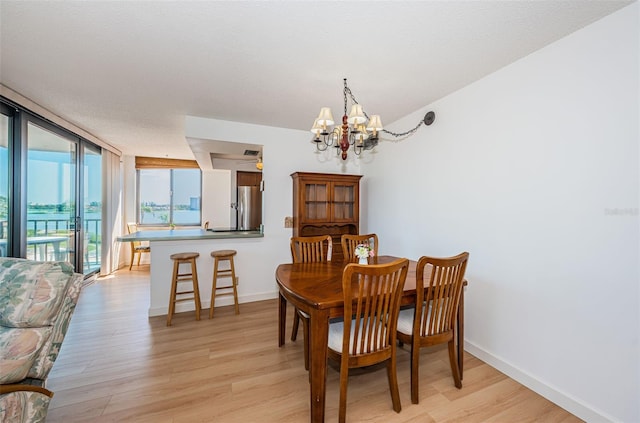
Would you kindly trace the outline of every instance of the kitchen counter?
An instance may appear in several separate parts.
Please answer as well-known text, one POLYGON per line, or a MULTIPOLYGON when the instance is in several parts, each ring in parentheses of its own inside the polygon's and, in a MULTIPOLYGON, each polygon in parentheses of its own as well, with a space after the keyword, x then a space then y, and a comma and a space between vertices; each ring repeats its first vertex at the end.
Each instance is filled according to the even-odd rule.
MULTIPOLYGON (((148 316, 166 315, 170 296, 173 263, 170 258, 171 254, 186 252, 196 252, 200 254, 197 260, 197 270, 202 309, 209 308, 212 286, 213 260, 210 255, 211 251, 218 250, 233 249, 239 252, 234 259, 238 280, 247 273, 247 269, 259 268, 262 264, 256 264, 254 258, 264 255, 263 244, 264 234, 259 231, 186 229, 182 230, 144 230, 116 238, 123 243, 138 241, 149 242, 150 250, 150 291, 148 316)), ((247 301, 253 301, 271 298, 270 293, 246 294, 243 285, 239 285, 239 291, 240 303, 247 301)), ((190 311, 194 309, 193 301, 176 304, 176 312, 190 311)), ((232 303, 232 298, 222 297, 215 302, 217 306, 228 305, 232 303)), ((267 274, 267 269, 261 272, 267 274)))
POLYGON ((143 230, 130 234, 119 237, 116 240, 121 242, 144 241, 166 241, 189 240, 212 239, 252 238, 260 238, 265 235, 259 231, 218 230, 190 229, 182 230, 143 230))

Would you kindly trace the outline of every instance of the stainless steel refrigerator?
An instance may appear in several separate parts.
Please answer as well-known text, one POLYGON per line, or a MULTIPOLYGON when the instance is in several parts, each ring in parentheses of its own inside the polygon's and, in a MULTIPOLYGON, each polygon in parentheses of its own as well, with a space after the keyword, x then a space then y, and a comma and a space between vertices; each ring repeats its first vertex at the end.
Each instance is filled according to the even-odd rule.
POLYGON ((237 186, 237 230, 259 230, 262 222, 262 193, 259 186, 237 186))

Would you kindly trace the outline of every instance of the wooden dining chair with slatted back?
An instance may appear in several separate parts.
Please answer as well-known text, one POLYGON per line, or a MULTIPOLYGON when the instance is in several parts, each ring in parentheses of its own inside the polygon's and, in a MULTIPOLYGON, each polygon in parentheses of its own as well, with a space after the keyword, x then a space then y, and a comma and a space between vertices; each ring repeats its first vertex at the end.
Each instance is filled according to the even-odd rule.
POLYGON ((464 359, 456 356, 455 339, 454 334, 457 314, 464 283, 464 279, 469 253, 464 252, 456 256, 447 258, 421 257, 418 262, 416 269, 416 308, 400 310, 398 321, 397 336, 400 342, 411 345, 411 393, 412 403, 417 404, 419 400, 419 370, 420 348, 427 347, 448 342, 449 359, 455 386, 459 389, 462 387, 460 369, 458 361, 464 359), (425 268, 428 275, 428 281, 425 282, 425 268))
POLYGON ((345 261, 352 262, 357 262, 358 260, 355 254, 355 250, 358 245, 363 244, 369 245, 370 248, 374 251, 374 255, 378 257, 378 238, 376 234, 350 235, 346 234, 341 236, 341 242, 342 250, 345 261))
MULTIPOLYGON (((332 251, 332 238, 326 234, 320 236, 298 237, 292 237, 290 243, 292 257, 293 263, 322 262, 326 262, 331 261, 332 251)), ((296 341, 299 325, 300 319, 303 324, 305 369, 309 370, 309 315, 301 310, 296 309, 294 313, 291 340, 296 341)))
POLYGON ((340 383, 339 422, 344 423, 346 416, 346 400, 349 369, 364 367, 385 362, 394 412, 401 412, 401 407, 396 370, 396 327, 400 304, 409 264, 408 259, 399 259, 387 264, 371 265, 347 264, 344 270, 342 280, 344 300, 344 321, 329 324, 328 357, 340 363, 340 383))
MULTIPOLYGON (((131 250, 131 254, 129 270, 131 270, 133 265, 134 259, 136 254, 138 254, 137 266, 140 266, 141 257, 143 253, 150 253, 150 246, 146 243, 139 241, 131 241, 130 244, 131 250)), ((127 223, 127 229, 129 234, 133 234, 133 233, 137 232, 137 223, 127 223)))

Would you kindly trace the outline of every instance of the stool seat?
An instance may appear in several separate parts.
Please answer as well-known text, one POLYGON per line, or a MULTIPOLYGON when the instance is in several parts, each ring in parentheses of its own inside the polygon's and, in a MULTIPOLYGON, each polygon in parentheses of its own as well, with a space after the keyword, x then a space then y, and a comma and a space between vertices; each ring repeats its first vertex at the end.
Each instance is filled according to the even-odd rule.
POLYGON ((235 314, 239 314, 239 308, 237 292, 237 278, 235 274, 235 269, 233 257, 237 254, 237 250, 216 250, 211 252, 210 254, 214 259, 213 272, 212 289, 210 309, 209 314, 209 319, 213 318, 214 312, 216 293, 220 290, 226 290, 218 295, 233 295, 235 307, 235 314), (230 278, 232 284, 224 286, 218 286, 218 280, 225 277, 230 278), (229 267, 225 269, 219 269, 219 263, 225 261, 229 263, 229 267))
POLYGON ((170 259, 175 260, 188 260, 190 259, 199 257, 199 253, 195 252, 186 252, 182 253, 177 253, 170 255, 170 259))
POLYGON ((167 326, 171 326, 172 317, 175 311, 176 302, 189 301, 193 300, 195 304, 196 320, 200 320, 200 314, 201 304, 199 292, 199 285, 197 275, 196 259, 200 254, 196 252, 171 253, 170 258, 173 262, 172 286, 171 288, 169 306, 167 320, 167 326), (191 281, 193 288, 189 291, 178 291, 178 283, 191 281), (190 265, 190 272, 184 273, 180 273, 180 264, 190 265), (193 296, 185 297, 184 294, 193 294, 193 296))
POLYGON ((220 258, 227 257, 235 256, 238 252, 235 250, 215 250, 217 251, 213 251, 210 253, 211 257, 216 257, 220 258))

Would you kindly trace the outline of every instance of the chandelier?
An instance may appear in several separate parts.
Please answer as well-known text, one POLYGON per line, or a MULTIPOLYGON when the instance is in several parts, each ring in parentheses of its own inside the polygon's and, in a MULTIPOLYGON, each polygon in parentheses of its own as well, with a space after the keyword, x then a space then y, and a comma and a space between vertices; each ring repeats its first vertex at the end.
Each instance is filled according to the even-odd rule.
POLYGON ((347 84, 348 79, 344 78, 343 96, 344 100, 344 113, 342 117, 342 124, 334 126, 334 120, 330 107, 322 107, 319 115, 314 122, 311 131, 315 136, 313 141, 316 145, 318 151, 323 151, 332 146, 336 149, 336 153, 341 155, 342 160, 346 160, 348 151, 351 146, 355 154, 360 155, 363 150, 371 150, 378 144, 380 131, 397 138, 411 136, 422 124, 431 125, 435 119, 435 113, 431 111, 413 128, 406 132, 396 133, 384 129, 379 115, 368 116, 361 105, 357 101, 347 84), (347 115, 347 109, 348 97, 352 104, 349 115, 347 115))

